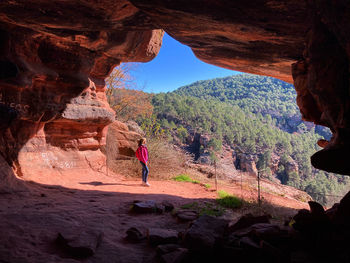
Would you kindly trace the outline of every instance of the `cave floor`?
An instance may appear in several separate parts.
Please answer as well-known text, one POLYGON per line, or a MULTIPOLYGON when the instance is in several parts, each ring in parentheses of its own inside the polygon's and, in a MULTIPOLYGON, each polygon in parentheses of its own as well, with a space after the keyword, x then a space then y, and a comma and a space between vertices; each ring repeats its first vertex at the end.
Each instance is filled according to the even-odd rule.
MULTIPOLYGON (((152 187, 142 187, 140 181, 131 181, 96 173, 96 176, 70 175, 61 178, 49 179, 39 178, 35 181, 26 182, 28 188, 28 192, 0 195, 0 262, 22 263, 29 262, 79 262, 80 260, 69 258, 62 254, 54 245, 54 241, 59 233, 75 234, 86 231, 93 235, 103 234, 100 244, 94 255, 84 260, 84 262, 153 262, 156 250, 144 243, 132 244, 125 241, 126 230, 133 226, 143 229, 155 227, 182 231, 187 228, 188 223, 178 223, 170 213, 134 215, 129 212, 131 206, 134 200, 142 200, 169 201, 177 207, 190 202, 214 201, 216 197, 215 191, 211 191, 200 185, 190 183, 170 181, 150 181, 152 187)), ((285 206, 294 207, 292 210, 307 207, 305 203, 298 202, 284 198, 282 202, 285 206)), ((242 216, 242 212, 230 213, 232 219, 242 216)), ((234 189, 224 189, 232 193, 234 189)))

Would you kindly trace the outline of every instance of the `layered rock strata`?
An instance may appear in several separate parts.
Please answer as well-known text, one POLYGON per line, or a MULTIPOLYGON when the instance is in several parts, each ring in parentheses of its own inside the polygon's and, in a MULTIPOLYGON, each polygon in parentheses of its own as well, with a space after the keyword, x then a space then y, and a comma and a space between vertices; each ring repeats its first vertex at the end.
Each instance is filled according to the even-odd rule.
POLYGON ((134 30, 130 28, 121 30, 120 23, 125 23, 130 19, 137 19, 139 12, 128 3, 121 1, 117 3, 110 3, 110 9, 98 10, 92 4, 66 3, 59 1, 51 2, 21 1, 9 2, 0 3, 0 87, 1 121, 0 152, 7 163, 13 166, 17 175, 29 178, 45 174, 48 176, 61 175, 68 172, 99 172, 105 164, 105 158, 100 149, 105 143, 107 125, 115 120, 114 112, 109 106, 106 99, 104 81, 113 67, 123 61, 149 61, 158 53, 161 43, 163 32, 159 30, 134 30), (104 23, 106 17, 110 20, 104 23))
MULTIPOLYGON (((0 101, 7 107, 16 109, 16 116, 2 134, 0 150, 4 158, 20 172, 19 153, 28 150, 28 139, 44 142, 43 147, 56 147, 64 151, 68 149, 98 151, 97 145, 103 144, 104 133, 103 128, 112 119, 107 104, 91 105, 97 100, 101 102, 103 98, 89 98, 90 102, 86 102, 84 91, 88 88, 91 94, 102 92, 104 79, 115 64, 133 61, 146 62, 153 58, 160 48, 162 32, 159 28, 163 29, 176 39, 192 48, 195 55, 203 61, 227 68, 271 76, 292 82, 291 66, 294 62, 293 77, 298 95, 298 103, 305 119, 330 127, 334 135, 330 143, 312 158, 313 166, 329 171, 350 174, 350 167, 346 161, 347 150, 349 145, 349 77, 348 63, 349 59, 350 3, 346 1, 313 0, 307 1, 290 0, 274 1, 261 0, 247 1, 229 1, 221 0, 191 1, 127 0, 109 1, 53 1, 16 0, 0 2, 0 101), (90 89, 95 83, 96 92, 90 89), (73 128, 73 133, 66 134, 73 128), (93 114, 85 113, 94 110, 93 114)), ((11 119, 9 114, 3 120, 11 119)))

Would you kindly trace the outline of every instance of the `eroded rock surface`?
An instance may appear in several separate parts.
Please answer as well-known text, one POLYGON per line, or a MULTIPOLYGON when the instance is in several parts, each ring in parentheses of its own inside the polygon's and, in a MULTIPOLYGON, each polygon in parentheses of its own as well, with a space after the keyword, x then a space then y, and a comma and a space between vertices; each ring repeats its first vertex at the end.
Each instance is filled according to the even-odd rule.
POLYGON ((293 63, 293 79, 298 95, 297 101, 304 119, 330 128, 333 133, 333 137, 329 145, 312 157, 312 164, 317 168, 332 172, 344 174, 350 174, 350 164, 347 160, 350 145, 349 108, 350 97, 349 93, 350 17, 350 3, 346 1, 313 0, 309 1, 237 1, 233 2, 223 1, 162 1, 130 0, 134 5, 142 10, 152 18, 153 23, 159 26, 181 42, 191 47, 197 57, 206 62, 227 68, 276 77, 292 83, 290 67, 293 63))
POLYGON ((304 119, 330 128, 333 134, 331 141, 327 144, 323 143, 324 149, 318 152, 312 156, 311 161, 314 167, 331 172, 350 175, 350 166, 348 159, 350 141, 349 104, 350 100, 349 87, 349 57, 350 53, 349 44, 349 33, 350 8, 349 3, 345 1, 332 2, 330 1, 319 1, 315 0, 310 2, 310 16, 312 20, 312 25, 307 34, 306 39, 306 45, 303 54, 303 59, 293 65, 293 74, 294 82, 298 97, 297 102, 304 119))
MULTIPOLYGON (((15 118, 8 127, 2 128, 0 139, 0 152, 6 161, 15 168, 18 175, 28 177, 44 174, 52 176, 69 172, 93 172, 100 171, 105 163, 105 158, 100 149, 105 144, 106 126, 114 120, 115 116, 106 99, 104 81, 113 67, 123 61, 149 61, 159 52, 163 31, 149 28, 134 28, 130 21, 137 24, 141 13, 127 1, 105 2, 99 7, 93 4, 74 2, 68 3, 60 1, 48 2, 24 1, 0 2, 0 103, 5 107, 9 107, 17 113, 15 118)), ((9 116, 4 116, 1 121, 7 120, 9 116)))
POLYGON ((308 27, 306 1, 266 1, 262 0, 233 2, 221 0, 217 1, 161 1, 131 0, 132 3, 151 17, 154 24, 158 25, 171 35, 183 43, 190 46, 197 57, 205 62, 227 68, 264 75, 277 76, 281 79, 291 82, 290 69, 290 64, 301 57, 301 52, 303 48, 304 34, 308 27))
POLYGON ((0 2, 0 102, 16 110, 20 114, 1 135, 0 152, 9 164, 16 166, 18 174, 24 174, 26 158, 18 157, 27 153, 49 151, 53 153, 70 149, 75 152, 94 151, 101 161, 103 157, 99 152, 99 147, 104 144, 104 127, 112 120, 112 114, 103 96, 104 80, 113 66, 123 62, 137 61, 144 62, 151 60, 159 51, 163 29, 179 41, 191 47, 197 57, 206 62, 227 68, 271 76, 292 82, 291 66, 294 62, 293 77, 298 95, 298 104, 306 120, 330 127, 334 135, 330 143, 311 159, 315 167, 329 171, 350 174, 350 167, 346 159, 350 143, 349 128, 349 75, 348 64, 350 52, 350 3, 346 1, 313 0, 309 1, 290 0, 276 1, 259 0, 249 1, 195 1, 122 0, 114 1, 53 1, 16 0, 0 2))
POLYGON ((108 157, 113 160, 124 159, 130 159, 130 157, 135 157, 135 153, 138 146, 138 140, 143 137, 139 133, 129 130, 129 127, 123 123, 118 121, 114 121, 113 123, 109 125, 108 129, 107 140, 106 152, 108 157))

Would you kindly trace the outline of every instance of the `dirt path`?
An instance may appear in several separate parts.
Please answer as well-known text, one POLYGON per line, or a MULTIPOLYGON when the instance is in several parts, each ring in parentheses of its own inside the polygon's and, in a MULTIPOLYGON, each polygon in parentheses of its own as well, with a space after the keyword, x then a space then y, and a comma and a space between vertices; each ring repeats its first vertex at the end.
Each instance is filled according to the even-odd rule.
MULTIPOLYGON (((96 235, 103 233, 103 238, 96 254, 83 262, 152 262, 156 250, 144 244, 131 244, 124 241, 125 233, 128 228, 133 227, 149 228, 153 227, 174 229, 181 232, 187 228, 187 224, 180 224, 168 213, 161 214, 135 215, 128 213, 133 200, 142 200, 169 201, 176 206, 191 202, 213 201, 216 197, 216 193, 208 190, 201 185, 183 182, 167 181, 150 181, 152 187, 143 187, 139 180, 127 181, 120 178, 97 174, 88 178, 83 174, 73 174, 60 177, 27 178, 35 182, 28 183, 32 192, 19 195, 0 195, 0 262, 22 263, 31 262, 39 263, 44 262, 82 262, 69 258, 65 258, 56 248, 53 243, 59 232, 71 234, 87 231, 96 235)), ((282 199, 278 202, 297 208, 302 205, 294 200, 282 199)), ((226 191, 234 193, 236 187, 225 187, 226 191)))
MULTIPOLYGON (((211 184, 211 188, 207 189, 202 185, 185 182, 178 182, 170 180, 165 180, 159 181, 150 179, 151 187, 143 187, 140 180, 127 180, 122 176, 114 174, 107 176, 103 173, 90 174, 87 176, 82 173, 76 173, 53 177, 47 176, 41 176, 34 178, 24 178, 27 180, 46 185, 57 185, 71 189, 88 190, 134 194, 151 195, 157 202, 157 196, 165 194, 174 198, 179 197, 189 199, 203 198, 208 199, 216 199, 217 195, 214 189, 213 181, 211 184)), ((293 199, 288 194, 288 188, 283 186, 284 195, 271 194, 270 191, 262 190, 262 196, 265 201, 274 205, 298 209, 304 208, 308 207, 307 203, 293 199)), ((220 181, 218 188, 236 196, 241 197, 246 200, 257 200, 257 191, 245 185, 243 189, 239 183, 231 183, 220 181)), ((269 187, 263 185, 265 189, 269 187)), ((254 184, 250 182, 250 186, 254 184)))

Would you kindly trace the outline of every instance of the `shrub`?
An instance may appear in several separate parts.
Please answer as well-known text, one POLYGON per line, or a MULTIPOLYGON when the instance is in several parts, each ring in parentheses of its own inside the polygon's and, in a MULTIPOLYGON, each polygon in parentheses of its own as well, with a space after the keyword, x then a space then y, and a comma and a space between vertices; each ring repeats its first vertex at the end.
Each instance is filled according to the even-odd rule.
POLYGON ((185 174, 181 174, 179 175, 174 177, 173 180, 180 182, 192 182, 192 180, 189 175, 185 174))
MULTIPOLYGON (((147 146, 149 153, 150 162, 149 163, 150 174, 149 176, 150 180, 161 179, 169 179, 175 174, 182 173, 186 162, 189 157, 180 150, 175 148, 174 146, 168 143, 165 139, 153 138, 147 138, 147 146)), ((118 152, 117 135, 112 133, 111 129, 108 129, 106 150, 105 150, 108 162, 107 164, 110 170, 116 174, 123 175, 128 177, 141 178, 141 166, 136 157, 126 157, 121 158, 118 152)), ((135 141, 134 151, 136 151, 137 145, 135 141)))
POLYGON ((221 189, 218 193, 219 197, 217 200, 218 204, 222 206, 222 207, 234 209, 232 208, 238 208, 242 206, 242 200, 239 198, 235 196, 231 195, 226 192, 222 190, 221 189))
POLYGON ((192 179, 189 175, 185 174, 181 174, 177 176, 172 179, 179 182, 190 182, 196 184, 200 184, 200 181, 192 179))
POLYGON ((186 129, 182 126, 180 126, 177 130, 177 136, 183 144, 184 143, 186 142, 187 135, 188 137, 188 133, 187 129, 186 129))

